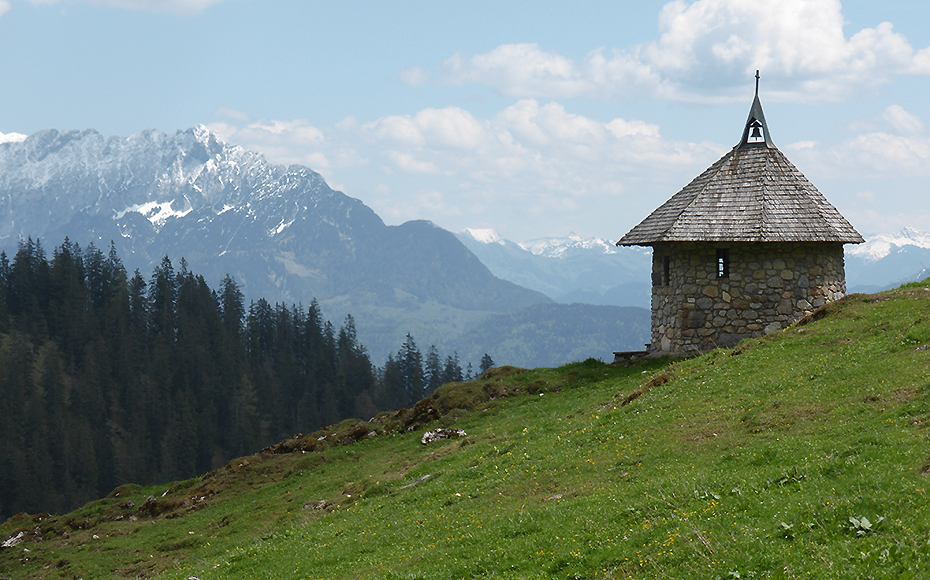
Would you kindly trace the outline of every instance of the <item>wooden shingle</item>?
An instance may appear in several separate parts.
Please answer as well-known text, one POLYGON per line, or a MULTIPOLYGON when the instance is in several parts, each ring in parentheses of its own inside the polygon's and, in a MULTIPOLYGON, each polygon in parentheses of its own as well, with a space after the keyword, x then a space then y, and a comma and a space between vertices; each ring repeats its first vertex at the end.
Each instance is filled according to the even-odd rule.
POLYGON ((648 246, 663 242, 824 242, 861 243, 863 238, 771 141, 757 94, 740 143, 621 238, 616 244, 648 246), (749 142, 749 130, 756 122, 764 131, 764 141, 749 142))

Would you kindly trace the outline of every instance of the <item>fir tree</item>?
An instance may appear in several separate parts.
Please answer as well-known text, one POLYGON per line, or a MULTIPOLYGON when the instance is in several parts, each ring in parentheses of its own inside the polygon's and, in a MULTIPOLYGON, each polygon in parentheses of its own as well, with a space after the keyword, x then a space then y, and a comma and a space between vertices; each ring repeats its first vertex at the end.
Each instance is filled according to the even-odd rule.
POLYGON ((462 368, 459 362, 459 358, 457 352, 453 352, 455 354, 447 356, 443 370, 443 384, 454 382, 464 382, 464 376, 462 368))
POLYGON ((22 241, 13 264, 0 252, 0 432, 0 520, 20 511, 56 511, 70 509, 129 481, 145 484, 194 476, 298 432, 307 432, 354 415, 366 417, 424 396, 422 359, 412 338, 378 378, 350 316, 336 334, 331 323, 323 321, 315 299, 308 309, 253 300, 246 314, 241 291, 228 275, 215 292, 181 260, 176 271, 167 255, 154 269, 148 281, 138 270, 129 278, 111 242, 107 256, 91 244, 85 250, 67 238, 47 260, 39 242, 22 241))
POLYGON ((482 375, 494 366, 494 362, 490 356, 486 352, 482 358, 480 362, 479 369, 479 374, 483 374, 482 375))
POLYGON ((427 394, 432 394, 437 389, 445 383, 443 375, 443 368, 440 360, 440 356, 438 350, 435 345, 431 345, 427 355, 424 368, 427 394))
POLYGON ((405 400, 405 406, 412 405, 420 400, 424 395, 425 381, 421 354, 411 334, 407 333, 405 341, 397 355, 397 361, 399 366, 402 389, 405 400))

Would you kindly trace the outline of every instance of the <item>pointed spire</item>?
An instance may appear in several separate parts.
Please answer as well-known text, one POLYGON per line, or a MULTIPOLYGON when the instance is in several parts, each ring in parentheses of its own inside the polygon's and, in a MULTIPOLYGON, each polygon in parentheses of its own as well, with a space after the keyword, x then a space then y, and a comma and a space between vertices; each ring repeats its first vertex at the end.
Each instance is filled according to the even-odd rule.
POLYGON ((734 149, 739 149, 749 146, 763 146, 774 148, 775 146, 771 139, 759 98, 759 72, 757 69, 755 77, 756 82, 755 89, 755 95, 751 109, 743 131, 741 141, 734 149))

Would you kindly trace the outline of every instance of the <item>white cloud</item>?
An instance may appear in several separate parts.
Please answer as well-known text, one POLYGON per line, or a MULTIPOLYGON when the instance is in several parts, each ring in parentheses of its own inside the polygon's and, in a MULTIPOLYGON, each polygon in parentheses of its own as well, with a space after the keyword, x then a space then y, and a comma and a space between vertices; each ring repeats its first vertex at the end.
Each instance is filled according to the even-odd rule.
POLYGON ((835 151, 835 156, 858 168, 858 173, 871 172, 878 174, 895 173, 913 175, 930 175, 930 142, 924 138, 915 138, 877 132, 857 136, 840 144, 835 151))
POLYGON ((213 114, 214 117, 229 119, 242 122, 250 122, 251 119, 247 113, 227 107, 219 107, 213 114))
POLYGON ((301 119, 293 121, 272 121, 269 123, 252 123, 247 127, 252 131, 258 133, 263 132, 273 135, 286 137, 289 142, 296 145, 313 146, 321 146, 325 138, 322 131, 305 120, 301 119))
POLYGON ((423 146, 427 143, 431 146, 460 149, 474 147, 482 141, 482 126, 470 113, 460 108, 452 107, 443 109, 425 109, 412 116, 388 116, 371 123, 363 125, 362 131, 368 134, 375 140, 383 140, 410 146, 423 146))
MULTIPOLYGON (((880 212, 874 209, 874 203, 869 203, 867 209, 852 209, 843 214, 864 235, 898 232, 907 228, 914 228, 916 224, 930 224, 930 212, 924 211, 920 208, 909 207, 902 211, 890 211, 884 207, 880 212)), ((887 195, 882 201, 887 204, 887 195)))
POLYGON ((504 44, 486 53, 469 56, 455 54, 440 66, 441 79, 450 84, 478 83, 488 85, 502 94, 517 97, 568 98, 572 97, 613 98, 645 94, 673 100, 710 103, 745 99, 745 88, 756 70, 761 70, 766 81, 767 100, 836 101, 889 82, 898 74, 930 74, 930 47, 917 51, 886 22, 845 37, 841 6, 838 0, 784 0, 780 2, 747 2, 743 0, 699 0, 693 3, 677 0, 664 6, 658 17, 658 35, 655 40, 628 50, 616 50, 607 56, 602 49, 592 52, 580 62, 542 49, 538 44, 504 44))
POLYGON ((653 124, 649 124, 642 121, 627 121, 618 118, 607 124, 607 128, 613 133, 615 137, 619 138, 638 135, 650 137, 659 137, 659 127, 653 124))
POLYGON ((389 115, 364 124, 350 118, 332 127, 307 127, 306 121, 246 122, 229 121, 211 126, 231 142, 261 151, 273 163, 305 163, 365 202, 386 220, 429 219, 451 230, 483 224, 492 216, 510 224, 502 227, 506 235, 527 238, 559 233, 564 228, 611 237, 621 234, 614 211, 618 207, 635 208, 628 211, 617 209, 625 220, 652 210, 662 200, 645 194, 657 185, 662 195, 670 195, 723 154, 727 147, 664 140, 658 126, 638 120, 617 118, 605 123, 567 110, 561 103, 523 99, 488 117, 478 117, 460 108, 425 109, 411 115, 389 115))
POLYGON ((881 118, 900 134, 919 134, 924 132, 924 123, 917 117, 904 110, 900 105, 891 105, 885 111, 881 118))
POLYGON ((783 150, 790 151, 794 162, 820 175, 835 179, 903 178, 930 177, 930 135, 926 134, 923 120, 898 105, 891 105, 878 115, 854 121, 849 124, 850 137, 830 143, 804 141, 788 145, 783 150))
POLYGON ((16 133, 10 133, 6 134, 0 133, 0 144, 10 142, 20 142, 24 141, 27 137, 27 135, 16 133))
POLYGON ((565 57, 543 51, 539 44, 503 44, 490 52, 467 58, 460 54, 455 54, 440 66, 441 79, 448 84, 476 83, 489 85, 501 94, 517 97, 571 98, 576 97, 607 97, 627 94, 640 88, 655 90, 661 83, 659 78, 644 64, 627 54, 616 51, 610 60, 599 50, 590 53, 583 62, 577 63, 565 57))
POLYGON ((410 153, 403 153, 396 151, 389 151, 385 153, 399 169, 407 173, 416 174, 430 175, 439 173, 439 170, 435 163, 422 161, 415 159, 410 153))
MULTIPOLYGON (((198 14, 207 8, 224 0, 28 0, 34 4, 51 5, 62 1, 75 2, 85 2, 89 4, 107 6, 124 9, 142 10, 151 12, 174 13, 190 15, 198 14)), ((2 3, 0 5, 0 13, 2 13, 2 3)), ((0 0, 1 3, 6 0, 0 0)))
MULTIPOLYGON (((491 115, 481 117, 457 107, 426 109, 411 115, 390 115, 365 123, 350 117, 330 127, 317 127, 306 121, 227 121, 210 126, 232 142, 259 151, 274 163, 301 163, 321 172, 331 185, 363 200, 389 223, 424 218, 453 231, 471 227, 493 227, 509 238, 517 240, 575 232, 617 238, 724 154, 732 144, 692 143, 665 138, 660 126, 637 119, 615 118, 605 122, 573 112, 561 103, 522 99, 491 115)), ((913 204, 930 172, 930 139, 920 118, 895 104, 876 114, 845 140, 802 141, 782 147, 789 157, 857 227, 882 231, 879 219, 868 212, 903 214, 913 204), (882 209, 874 208, 881 195, 882 209)), ((910 225, 922 225, 916 212, 910 225)))
POLYGON ((269 159, 281 164, 306 164, 310 158, 320 161, 327 157, 307 157, 321 152, 325 144, 325 136, 322 130, 314 126, 304 119, 289 121, 257 121, 246 124, 240 124, 251 117, 243 113, 235 116, 228 116, 229 122, 209 123, 208 128, 227 140, 249 149, 261 152, 269 159))
POLYGON ((421 68, 416 67, 402 71, 399 75, 399 78, 403 84, 415 87, 425 85, 430 79, 430 74, 421 68))
POLYGON ((11 6, 8 0, 0 0, 0 16, 4 16, 3 15, 10 10, 11 6))
POLYGON ((880 132, 886 132, 898 135, 918 135, 924 132, 924 123, 920 118, 906 110, 901 105, 893 104, 880 113, 872 116, 855 119, 845 124, 846 131, 857 134, 880 132))

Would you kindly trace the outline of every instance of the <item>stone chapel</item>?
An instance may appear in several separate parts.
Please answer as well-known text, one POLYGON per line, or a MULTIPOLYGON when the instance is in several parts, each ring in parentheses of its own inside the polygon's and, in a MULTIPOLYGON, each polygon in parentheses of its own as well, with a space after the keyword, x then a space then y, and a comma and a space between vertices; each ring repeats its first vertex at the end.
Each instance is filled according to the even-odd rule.
POLYGON ((618 246, 651 246, 653 250, 652 269, 651 344, 646 347, 648 355, 691 355, 721 347, 729 347, 746 338, 755 337, 784 328, 810 311, 845 296, 844 243, 863 243, 863 238, 772 142, 759 99, 757 71, 755 97, 739 144, 617 241, 618 246))

